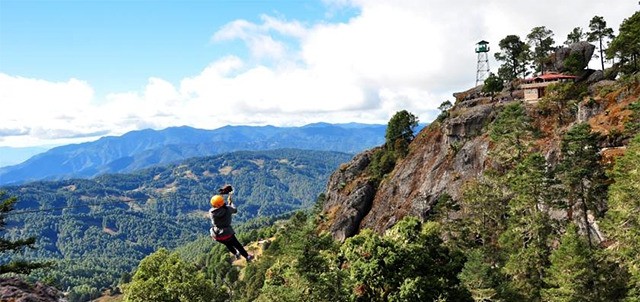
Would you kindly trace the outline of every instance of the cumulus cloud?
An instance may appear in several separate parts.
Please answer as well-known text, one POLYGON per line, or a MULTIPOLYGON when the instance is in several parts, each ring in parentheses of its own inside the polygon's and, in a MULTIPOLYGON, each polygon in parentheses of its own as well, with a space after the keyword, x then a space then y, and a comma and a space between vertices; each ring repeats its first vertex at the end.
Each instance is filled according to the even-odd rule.
POLYGON ((450 0, 326 0, 329 13, 346 8, 359 12, 344 22, 325 21, 312 24, 280 15, 262 15, 257 23, 239 19, 225 25, 211 35, 211 42, 222 45, 236 41, 244 43, 251 57, 230 53, 213 61, 200 72, 173 83, 151 75, 143 89, 137 91, 113 92, 96 101, 91 85, 79 79, 57 82, 0 74, 0 100, 5 104, 0 112, 4 127, 0 131, 0 143, 14 142, 19 137, 30 137, 30 143, 40 138, 56 139, 98 136, 106 134, 118 135, 128 131, 146 128, 158 129, 183 125, 211 129, 229 124, 260 125, 300 125, 313 122, 355 122, 384 123, 397 111, 405 109, 417 114, 422 122, 430 122, 438 113, 437 106, 445 100, 453 100, 452 93, 468 89, 475 84, 477 58, 474 51, 475 43, 481 40, 489 41, 492 49, 490 64, 492 70, 497 70, 497 64, 493 59, 493 53, 499 51, 498 42, 506 36, 514 33, 524 39, 533 26, 544 26, 554 31, 556 44, 561 44, 573 27, 581 26, 588 31, 588 21, 595 15, 603 16, 615 31, 623 19, 630 16, 638 3, 616 1, 617 5, 595 0, 577 0, 565 1, 541 0, 534 4, 502 0, 461 0, 453 7, 450 0))

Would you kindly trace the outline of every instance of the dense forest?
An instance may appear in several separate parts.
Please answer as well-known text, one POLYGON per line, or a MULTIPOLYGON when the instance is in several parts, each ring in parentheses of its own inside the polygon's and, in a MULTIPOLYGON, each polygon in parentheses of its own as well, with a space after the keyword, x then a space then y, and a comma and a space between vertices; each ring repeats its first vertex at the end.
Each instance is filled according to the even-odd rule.
POLYGON ((239 212, 234 219, 239 223, 245 222, 248 228, 269 224, 272 218, 286 215, 298 209, 309 208, 325 187, 327 178, 340 164, 349 160, 352 155, 335 152, 284 149, 271 151, 239 152, 210 157, 191 159, 176 165, 156 167, 129 174, 104 175, 91 179, 78 179, 59 181, 35 182, 19 186, 4 187, 7 196, 17 197, 14 210, 6 214, 7 229, 4 235, 8 238, 37 237, 35 249, 26 249, 22 254, 0 253, 4 264, 9 257, 22 257, 26 260, 49 262, 54 266, 31 273, 31 278, 45 281, 71 293, 71 301, 81 301, 99 295, 103 289, 114 287, 146 256, 161 248, 173 249, 208 234, 209 222, 207 216, 210 197, 224 184, 234 184, 239 212))

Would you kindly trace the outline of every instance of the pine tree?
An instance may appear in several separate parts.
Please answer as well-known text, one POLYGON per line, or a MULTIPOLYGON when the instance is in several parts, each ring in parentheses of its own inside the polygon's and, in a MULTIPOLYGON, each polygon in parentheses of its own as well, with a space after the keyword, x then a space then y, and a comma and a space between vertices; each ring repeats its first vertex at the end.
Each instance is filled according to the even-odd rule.
POLYGON ((534 48, 532 54, 536 72, 544 73, 544 64, 548 57, 550 52, 554 50, 553 32, 544 26, 539 26, 533 28, 531 32, 527 36, 528 44, 534 48))
POLYGON ((573 214, 574 206, 577 206, 580 213, 579 221, 584 228, 590 246, 594 245, 592 228, 588 216, 590 212, 599 217, 604 211, 606 200, 607 178, 600 163, 600 158, 598 142, 599 136, 597 133, 592 133, 591 128, 588 123, 582 123, 571 128, 564 136, 561 143, 562 160, 557 167, 558 177, 563 183, 567 191, 567 202, 566 206, 568 213, 569 219, 573 219, 573 214))
POLYGON ((510 182, 510 187, 514 196, 509 202, 507 229, 500 238, 500 242, 507 259, 503 269, 504 273, 511 277, 509 284, 511 291, 516 292, 526 301, 540 301, 540 291, 543 287, 544 268, 548 265, 548 258, 550 250, 548 242, 552 232, 551 220, 546 210, 554 197, 552 193, 552 178, 548 175, 546 162, 543 156, 537 152, 526 157, 516 168, 510 182))
POLYGON ((488 77, 485 79, 484 84, 482 88, 482 92, 489 93, 493 100, 493 96, 498 92, 502 91, 504 87, 504 83, 503 80, 493 73, 490 73, 488 77))
POLYGON ((589 42, 599 42, 599 48, 601 63, 601 67, 604 71, 604 58, 603 54, 605 50, 603 45, 606 44, 606 40, 614 38, 613 29, 607 27, 606 22, 603 17, 599 16, 594 16, 590 21, 589 26, 590 30, 587 34, 589 42))
POLYGON ((498 291, 496 290, 497 282, 497 272, 493 265, 486 260, 488 258, 485 254, 482 249, 474 249, 466 252, 467 259, 461 272, 458 276, 461 282, 471 294, 474 301, 482 302, 485 301, 495 301, 498 297, 498 291))
POLYGON ((585 35, 581 27, 575 27, 567 36, 567 40, 563 43, 568 46, 569 46, 574 43, 577 43, 584 40, 585 35))
POLYGON ((408 145, 414 138, 414 129, 418 124, 418 118, 414 115, 406 110, 402 110, 395 113, 388 123, 385 136, 386 142, 386 147, 392 151, 396 152, 398 157, 403 157, 408 151, 408 145))
POLYGON ((498 52, 493 55, 497 61, 505 62, 499 67, 498 75, 505 81, 510 81, 518 77, 521 73, 523 78, 527 74, 526 69, 527 63, 529 59, 529 47, 525 42, 521 41, 519 36, 515 35, 508 35, 498 43, 502 52, 498 52))
POLYGON ((505 186, 495 177, 486 175, 479 180, 470 182, 465 185, 463 189, 463 195, 460 204, 461 211, 459 219, 451 222, 456 224, 453 228, 454 237, 453 240, 458 246, 464 250, 477 247, 483 248, 488 256, 492 256, 491 262, 492 266, 498 262, 499 246, 498 241, 499 237, 506 228, 506 214, 508 198, 505 186))
POLYGON ((624 20, 620 26, 618 35, 611 42, 608 49, 606 51, 608 59, 609 58, 619 57, 619 65, 625 74, 632 74, 640 69, 640 11, 636 11, 632 16, 624 20))
MULTIPOLYGON (((33 270, 48 266, 48 264, 40 263, 34 263, 22 260, 18 260, 0 264, 0 275, 7 273, 29 274, 33 270)), ((32 248, 36 240, 34 236, 26 239, 19 239, 14 241, 0 236, 0 253, 16 252, 26 247, 32 248)), ((5 191, 0 191, 0 231, 6 227, 5 216, 13 210, 14 205, 17 201, 17 197, 7 197, 5 191)), ((0 257, 0 259, 4 259, 4 257, 0 257)))
POLYGON ((490 125, 489 134, 491 141, 495 143, 495 147, 489 152, 491 157, 499 166, 501 172, 512 169, 518 161, 519 162, 528 151, 532 134, 531 124, 524 107, 519 101, 506 105, 500 112, 493 123, 490 125))
POLYGON ((594 296, 594 287, 597 276, 593 269, 594 259, 592 250, 587 242, 578 233, 577 228, 574 224, 570 224, 561 239, 559 246, 550 256, 551 265, 547 271, 548 276, 544 279, 550 288, 542 290, 542 301, 565 302, 578 302, 595 301, 594 296))
POLYGON ((606 214, 603 229, 613 242, 611 250, 616 259, 626 267, 631 275, 631 279, 629 283, 630 292, 628 301, 640 301, 640 134, 630 143, 624 156, 616 160, 612 175, 615 182, 611 185, 609 192, 609 208, 606 214))

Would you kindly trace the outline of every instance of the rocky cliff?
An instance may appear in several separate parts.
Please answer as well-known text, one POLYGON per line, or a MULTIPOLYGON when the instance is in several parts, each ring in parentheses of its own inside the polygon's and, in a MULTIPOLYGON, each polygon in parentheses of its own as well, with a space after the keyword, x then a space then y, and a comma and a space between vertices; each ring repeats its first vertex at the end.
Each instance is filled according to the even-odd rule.
POLYGON ((540 132, 534 147, 544 155, 552 166, 557 162, 561 137, 568 128, 579 122, 588 122, 594 130, 602 134, 601 148, 605 159, 618 155, 628 139, 622 135, 624 121, 631 111, 626 109, 629 103, 639 100, 640 88, 637 75, 634 80, 625 82, 603 81, 590 84, 584 82, 579 84, 589 87, 586 93, 572 100, 562 100, 558 108, 552 106, 543 99, 535 102, 525 102, 520 98, 522 91, 505 92, 493 97, 482 96, 478 88, 455 94, 456 102, 453 108, 449 110, 447 118, 434 122, 417 134, 410 146, 410 153, 398 162, 393 171, 386 176, 379 186, 375 186, 368 175, 367 168, 374 149, 355 156, 351 162, 345 164, 330 177, 323 209, 325 221, 321 226, 332 233, 335 239, 342 240, 357 233, 359 229, 369 228, 381 233, 409 214, 426 220, 439 197, 446 193, 455 200, 461 197, 461 187, 467 182, 480 176, 492 163, 488 155, 493 146, 488 136, 487 127, 495 118, 502 107, 511 102, 522 102, 536 129, 540 132))
POLYGON ((0 301, 13 302, 60 302, 67 301, 63 298, 63 294, 58 290, 52 287, 41 284, 43 283, 30 284, 18 278, 13 277, 11 278, 0 278, 0 301))

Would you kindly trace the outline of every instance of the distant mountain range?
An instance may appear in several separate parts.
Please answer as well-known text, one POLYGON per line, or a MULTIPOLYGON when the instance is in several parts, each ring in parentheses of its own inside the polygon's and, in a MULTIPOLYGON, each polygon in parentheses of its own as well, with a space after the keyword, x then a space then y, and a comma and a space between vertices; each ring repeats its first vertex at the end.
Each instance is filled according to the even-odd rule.
POLYGON ((60 146, 34 156, 20 164, 0 168, 0 185, 11 185, 40 180, 57 180, 73 178, 90 178, 101 174, 129 172, 152 166, 177 162, 188 158, 206 156, 241 150, 270 150, 282 148, 291 148, 324 151, 335 151, 353 154, 384 143, 386 125, 349 123, 341 124, 316 123, 300 127, 250 126, 228 126, 212 130, 197 129, 185 126, 168 128, 163 130, 147 130, 133 131, 117 137, 105 137, 93 142, 60 146))
POLYGON ((0 147, 0 168, 3 167, 18 164, 26 160, 35 155, 46 151, 51 148, 41 147, 16 147, 18 148, 10 147, 0 147))

